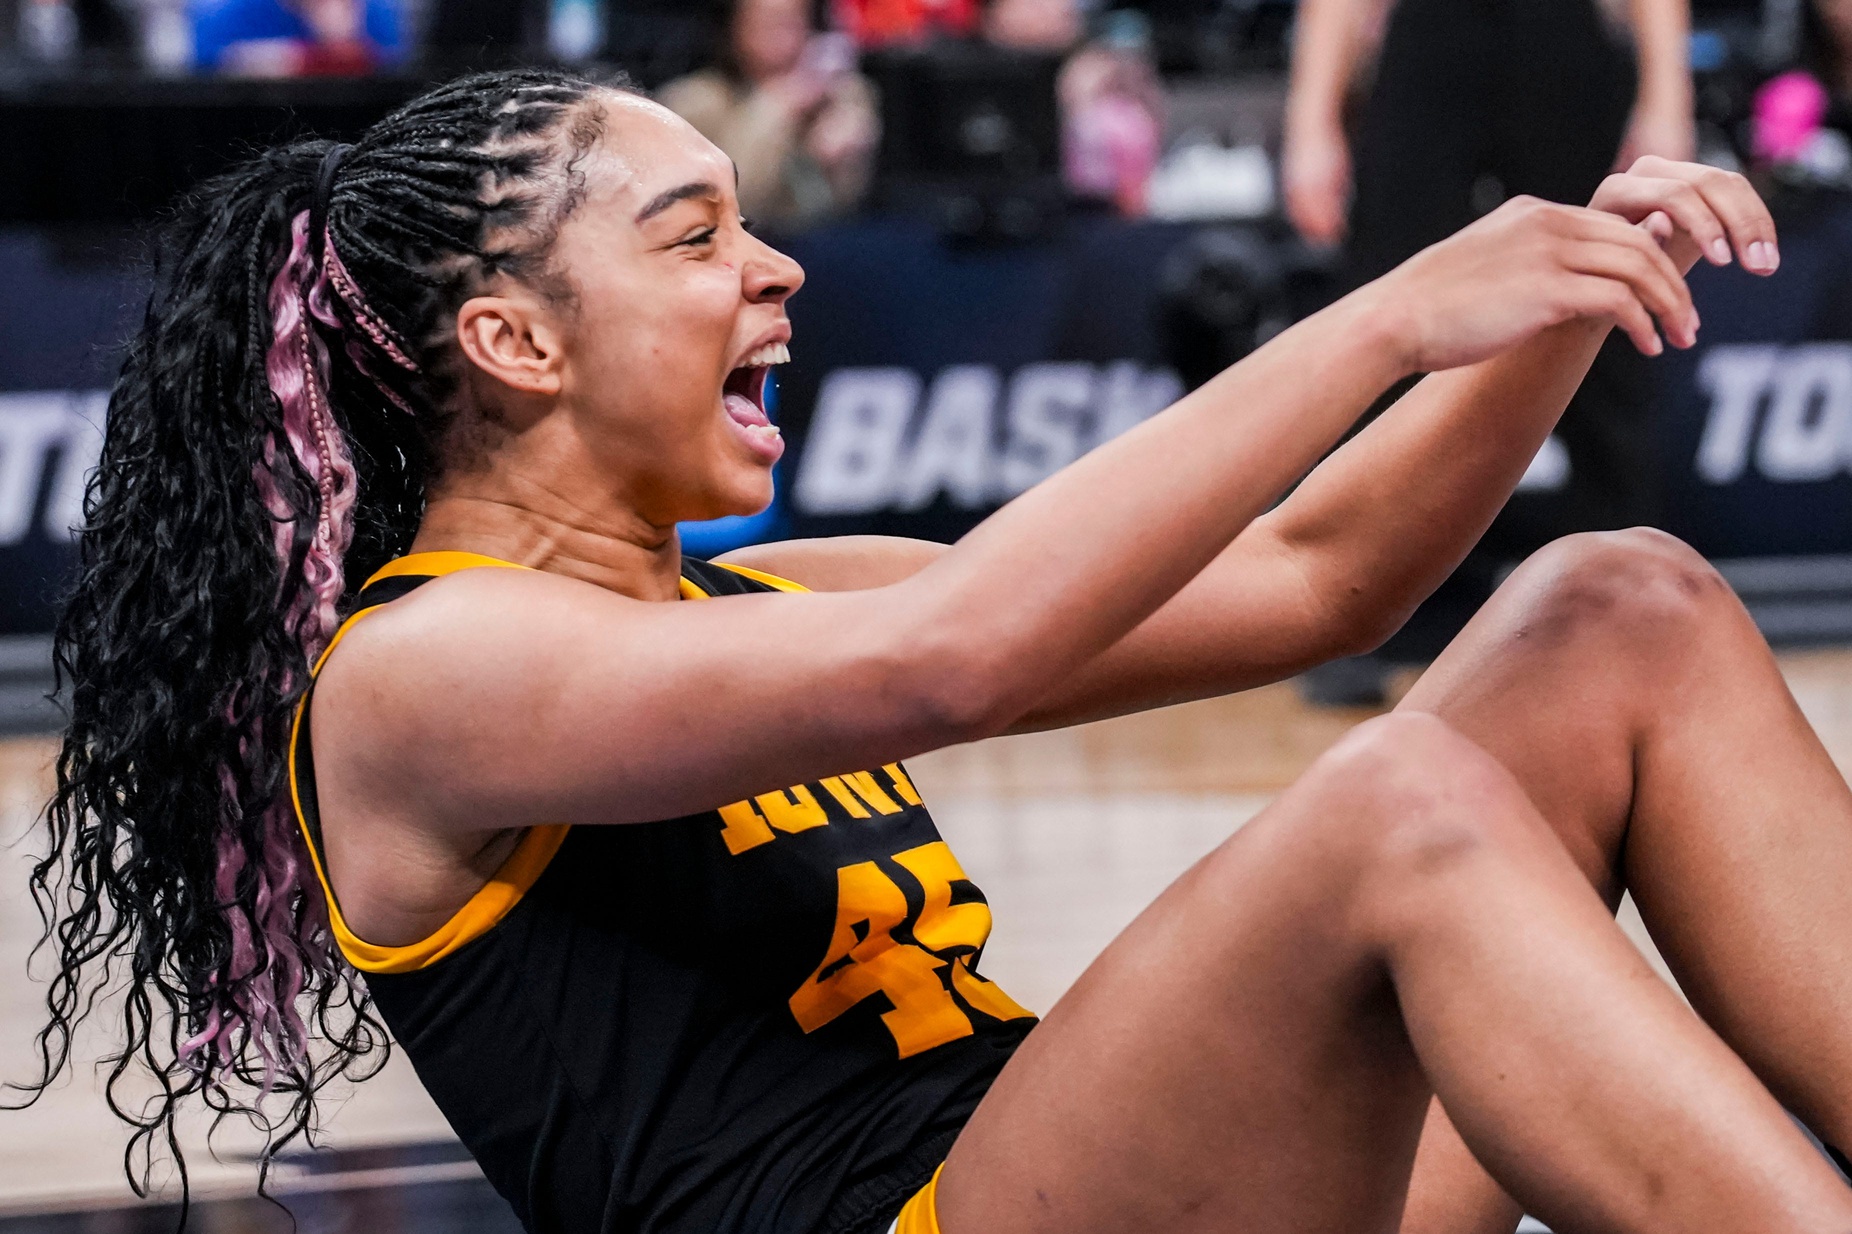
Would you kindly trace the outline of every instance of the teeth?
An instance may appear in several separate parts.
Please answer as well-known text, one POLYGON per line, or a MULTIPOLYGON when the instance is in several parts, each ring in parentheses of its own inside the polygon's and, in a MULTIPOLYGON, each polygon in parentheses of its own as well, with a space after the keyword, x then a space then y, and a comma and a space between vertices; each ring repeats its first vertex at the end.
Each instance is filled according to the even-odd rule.
POLYGON ((791 359, 788 345, 781 343, 773 343, 762 347, 749 355, 739 367, 746 368, 756 368, 788 363, 791 359))

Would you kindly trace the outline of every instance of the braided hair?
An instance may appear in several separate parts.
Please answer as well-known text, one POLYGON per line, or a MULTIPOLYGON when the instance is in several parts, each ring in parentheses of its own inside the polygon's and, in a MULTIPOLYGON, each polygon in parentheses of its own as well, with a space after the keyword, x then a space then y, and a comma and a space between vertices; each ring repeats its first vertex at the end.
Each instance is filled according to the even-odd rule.
POLYGON ((187 1098, 257 1123, 271 1153, 315 1129, 315 1095, 335 1075, 366 1078, 383 1065, 388 1040, 332 941, 326 907, 288 803, 285 758, 290 721, 351 584, 409 547, 445 429, 454 417, 461 362, 453 325, 458 306, 498 273, 547 289, 563 281, 547 264, 557 231, 586 193, 582 163, 603 132, 600 99, 630 86, 541 68, 476 74, 433 89, 376 124, 351 148, 311 140, 271 151, 198 187, 171 215, 158 248, 155 289, 111 396, 104 451, 86 494, 78 576, 60 619, 53 654, 70 709, 46 820, 50 847, 31 877, 55 964, 28 1104, 70 1063, 73 1030, 104 992, 123 995, 106 1090, 113 1110, 133 1128, 124 1165, 142 1195, 158 1158, 170 1156, 186 1189, 174 1118, 187 1098), (120 1086, 136 1070, 156 1079, 156 1099, 131 1109, 120 1086))

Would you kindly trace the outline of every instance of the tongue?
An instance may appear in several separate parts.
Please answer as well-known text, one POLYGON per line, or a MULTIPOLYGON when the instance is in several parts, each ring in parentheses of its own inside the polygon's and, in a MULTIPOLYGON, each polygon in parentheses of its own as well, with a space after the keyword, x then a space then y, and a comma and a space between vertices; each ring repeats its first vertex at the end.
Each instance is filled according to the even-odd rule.
POLYGON ((771 423, 765 412, 752 400, 738 393, 729 392, 724 395, 724 407, 729 417, 741 425, 758 427, 767 426, 771 423))

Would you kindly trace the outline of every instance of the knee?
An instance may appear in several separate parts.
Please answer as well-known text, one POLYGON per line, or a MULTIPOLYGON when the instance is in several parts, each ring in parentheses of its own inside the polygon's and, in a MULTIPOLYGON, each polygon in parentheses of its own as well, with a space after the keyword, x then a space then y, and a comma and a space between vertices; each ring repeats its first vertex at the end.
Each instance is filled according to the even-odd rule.
POLYGON ((1621 531, 1576 534, 1551 543, 1527 560, 1508 584, 1522 597, 1524 618, 1520 637, 1534 638, 1541 647, 1552 647, 1597 633, 1615 635, 1651 646, 1676 646, 1695 629, 1737 605, 1728 583, 1702 556, 1674 536, 1648 527, 1621 531))
POLYGON ((1361 724, 1309 771, 1312 810, 1301 815, 1303 852, 1331 881, 1325 885, 1341 899, 1340 918, 1363 937, 1391 947, 1445 916, 1445 907, 1478 894, 1492 881, 1535 866, 1540 855, 1560 846, 1515 779, 1491 755, 1434 716, 1400 712, 1361 724))
POLYGON ((1317 817, 1335 834, 1321 838, 1321 843, 1335 842, 1363 872, 1392 871, 1400 884, 1450 870, 1505 841, 1504 823, 1529 808, 1521 789, 1497 760, 1436 716, 1417 712, 1396 712, 1359 725, 1315 764, 1307 778, 1313 790, 1326 799, 1317 817))

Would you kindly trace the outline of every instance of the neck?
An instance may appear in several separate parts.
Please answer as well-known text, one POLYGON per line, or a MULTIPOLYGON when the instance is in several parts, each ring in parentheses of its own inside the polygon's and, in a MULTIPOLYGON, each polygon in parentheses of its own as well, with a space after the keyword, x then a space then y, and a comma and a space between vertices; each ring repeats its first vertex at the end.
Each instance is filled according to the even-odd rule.
POLYGON ((431 495, 410 551, 467 551, 573 578, 643 601, 678 600, 681 552, 674 526, 656 527, 628 510, 589 511, 544 488, 502 482, 493 493, 447 484, 431 495))

